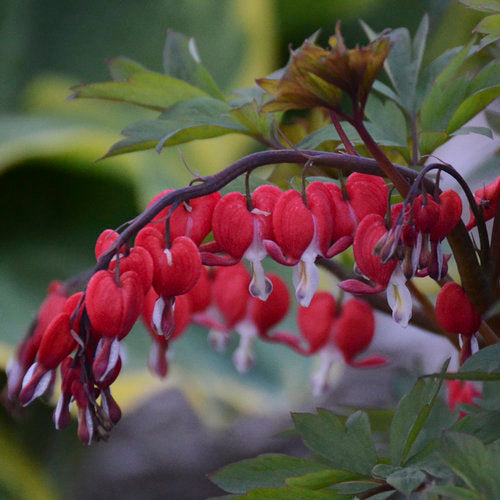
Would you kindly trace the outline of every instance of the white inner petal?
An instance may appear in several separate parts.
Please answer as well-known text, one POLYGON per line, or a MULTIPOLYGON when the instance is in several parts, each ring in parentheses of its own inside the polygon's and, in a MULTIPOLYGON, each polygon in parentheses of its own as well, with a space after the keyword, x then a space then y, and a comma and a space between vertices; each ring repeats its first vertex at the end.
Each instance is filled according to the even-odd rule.
POLYGON ((391 276, 387 289, 387 301, 392 310, 393 319, 402 327, 407 327, 412 315, 412 301, 410 292, 406 286, 406 280, 400 263, 398 263, 391 276))

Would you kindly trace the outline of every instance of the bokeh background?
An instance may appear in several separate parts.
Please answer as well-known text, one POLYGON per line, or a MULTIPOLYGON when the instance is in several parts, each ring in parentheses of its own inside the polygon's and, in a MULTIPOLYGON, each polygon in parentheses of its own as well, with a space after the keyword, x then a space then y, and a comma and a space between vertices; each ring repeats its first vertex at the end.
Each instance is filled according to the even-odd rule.
MULTIPOLYGON (((413 34, 425 11, 430 14, 430 36, 425 57, 428 62, 446 49, 466 42, 479 16, 452 0, 316 0, 312 3, 295 0, 152 0, 143 3, 130 0, 73 0, 3 0, 0 4, 0 368, 0 388, 5 382, 4 368, 14 346, 22 337, 53 279, 64 280, 93 265, 94 240, 103 229, 117 227, 141 211, 154 195, 167 188, 184 186, 190 179, 176 148, 132 154, 95 163, 119 137, 119 131, 129 122, 155 115, 145 110, 104 102, 66 100, 75 84, 108 80, 105 58, 123 54, 159 72, 167 28, 195 37, 202 61, 227 94, 286 64, 289 45, 295 47, 319 28, 323 45, 339 18, 348 45, 367 42, 359 24, 360 17, 377 31, 406 25, 413 34)), ((0 498, 173 498, 178 499, 203 498, 218 494, 204 476, 222 464, 264 451, 296 448, 293 440, 272 440, 271 435, 289 425, 286 412, 336 402, 389 407, 405 385, 405 375, 395 381, 391 371, 368 374, 350 373, 349 383, 341 380, 332 398, 318 403, 308 394, 311 363, 278 346, 258 346, 257 364, 252 373, 239 377, 231 366, 230 355, 220 356, 209 349, 204 331, 193 328, 177 342, 168 380, 159 383, 146 370, 149 337, 139 325, 127 338, 127 368, 120 377, 114 393, 125 414, 108 443, 86 448, 79 443, 74 429, 56 433, 51 425, 51 404, 38 403, 13 415, 0 406, 0 498), (362 385, 366 391, 352 391, 362 385)), ((202 174, 210 174, 258 147, 249 138, 228 136, 181 147, 190 167, 202 174)), ((410 355, 392 366, 409 369, 416 360, 410 355)), ((407 353, 413 348, 410 340, 398 347, 407 353)), ((447 347, 439 344, 437 351, 446 357, 447 347)), ((294 330, 293 314, 284 325, 294 330)))

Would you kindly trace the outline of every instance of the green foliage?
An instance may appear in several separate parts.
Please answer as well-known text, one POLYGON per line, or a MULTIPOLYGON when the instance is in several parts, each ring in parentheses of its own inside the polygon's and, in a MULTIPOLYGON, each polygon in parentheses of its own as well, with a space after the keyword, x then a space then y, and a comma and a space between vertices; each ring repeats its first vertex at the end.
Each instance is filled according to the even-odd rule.
MULTIPOLYGON (((316 414, 306 413, 292 414, 296 431, 310 450, 316 454, 307 459, 274 455, 265 455, 224 467, 211 476, 211 480, 229 493, 245 494, 234 498, 354 498, 362 494, 364 498, 383 499, 397 492, 411 498, 431 498, 435 495, 441 495, 445 498, 478 499, 496 498, 500 496, 500 482, 496 473, 500 464, 500 447, 498 443, 500 424, 500 382, 485 382, 483 397, 477 400, 478 405, 464 408, 469 415, 457 420, 457 413, 451 413, 438 397, 447 368, 446 362, 439 374, 432 375, 430 381, 418 380, 411 391, 402 399, 391 421, 385 424, 385 431, 389 437, 390 458, 384 456, 385 445, 376 450, 367 412, 355 411, 343 424, 343 419, 327 410, 318 409, 316 414)), ((466 364, 476 372, 487 373, 498 368, 498 349, 494 345, 472 356, 466 364)))

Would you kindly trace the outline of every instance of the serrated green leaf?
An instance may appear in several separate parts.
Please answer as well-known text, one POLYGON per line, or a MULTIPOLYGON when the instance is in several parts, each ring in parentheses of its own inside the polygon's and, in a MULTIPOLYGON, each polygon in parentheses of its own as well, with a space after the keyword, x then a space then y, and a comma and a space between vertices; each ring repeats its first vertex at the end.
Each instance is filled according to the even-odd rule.
POLYGON ((386 479, 387 483, 389 484, 402 493, 408 496, 426 480, 426 474, 414 467, 405 467, 390 474, 386 479))
POLYGON ((277 487, 285 485, 285 480, 292 477, 299 476, 309 473, 324 470, 323 466, 312 461, 280 454, 265 454, 252 459, 243 460, 226 466, 212 474, 209 475, 209 479, 222 489, 230 493, 243 493, 256 488, 277 487))
POLYGON ((136 73, 147 72, 151 72, 141 64, 133 60, 123 56, 118 56, 120 57, 111 58, 106 61, 108 68, 111 76, 114 81, 125 81, 129 78, 136 73))
MULTIPOLYGON (((425 383, 421 380, 417 381, 414 387, 410 393, 401 399, 391 424, 390 433, 390 449, 391 461, 393 465, 401 465, 409 454, 412 446, 419 434, 435 402, 443 381, 442 378, 425 383)), ((449 359, 443 366, 440 374, 444 374, 449 363, 449 359)))
POLYGON ((500 466, 500 443, 493 443, 486 446, 478 439, 473 436, 467 434, 455 432, 446 432, 442 438, 442 445, 439 452, 444 461, 449 464, 456 474, 470 487, 481 493, 484 498, 500 498, 500 476, 498 473, 500 466))
POLYGON ((439 495, 439 498, 444 497, 444 499, 457 500, 479 500, 479 495, 477 492, 461 487, 450 485, 435 485, 437 486, 432 486, 426 490, 427 493, 432 494, 439 495))
POLYGON ((368 416, 362 412, 356 412, 346 421, 345 430, 337 417, 332 413, 326 410, 318 410, 318 415, 303 413, 296 413, 292 415, 297 430, 301 435, 306 445, 313 451, 328 459, 334 468, 368 475, 376 462, 376 454, 372 439, 368 416))
POLYGON ((127 138, 114 144, 106 154, 104 158, 128 152, 147 149, 156 147, 159 152, 163 147, 171 146, 200 139, 212 138, 231 133, 248 133, 247 129, 233 120, 224 116, 230 109, 228 104, 218 100, 204 97, 185 100, 171 106, 157 120, 144 120, 130 124, 121 133, 127 138))
POLYGON ((217 85, 211 76, 202 64, 198 52, 194 38, 189 38, 182 34, 169 29, 168 31, 163 53, 163 67, 166 75, 179 79, 205 91, 208 94, 215 98, 223 100, 224 98, 217 85))
POLYGON ((472 9, 481 11, 490 12, 500 12, 500 2, 496 0, 459 0, 459 2, 463 4, 472 9))
POLYGON ((491 129, 487 127, 482 127, 466 126, 460 128, 452 133, 451 136, 462 135, 466 135, 472 133, 478 134, 479 135, 483 135, 490 138, 491 139, 493 139, 493 133, 491 129))
POLYGON ((285 482, 288 486, 317 490, 315 489, 321 489, 337 483, 356 479, 360 476, 343 470, 326 469, 315 472, 313 472, 300 476, 286 479, 285 482))
POLYGON ((156 110, 163 111, 174 104, 182 100, 200 97, 208 97, 205 92, 181 80, 150 71, 133 73, 126 81, 118 81, 80 85, 73 87, 74 92, 69 98, 93 98, 124 102, 156 110))
POLYGON ((420 112, 420 124, 423 131, 444 131, 453 115, 462 103, 465 95, 468 84, 468 80, 464 77, 455 79, 445 86, 435 85, 423 103, 420 112))
POLYGON ((487 88, 477 92, 465 99, 458 107, 448 123, 446 130, 448 133, 452 133, 475 116, 500 95, 500 85, 498 85, 493 87, 487 88))

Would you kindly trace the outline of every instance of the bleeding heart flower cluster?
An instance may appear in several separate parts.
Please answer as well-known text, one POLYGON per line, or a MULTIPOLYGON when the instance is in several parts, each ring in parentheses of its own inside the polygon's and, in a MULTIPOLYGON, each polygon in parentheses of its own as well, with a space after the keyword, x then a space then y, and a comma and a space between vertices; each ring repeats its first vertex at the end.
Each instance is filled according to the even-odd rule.
MULTIPOLYGON (((61 283, 52 283, 27 338, 21 344, 8 367, 8 398, 26 405, 51 391, 58 366, 61 373, 61 393, 54 415, 56 428, 67 426, 73 401, 78 409, 78 437, 85 443, 105 437, 122 414, 109 389, 119 374, 122 362, 121 343, 141 316, 153 340, 149 362, 150 369, 161 378, 168 374, 168 347, 192 322, 209 328, 208 341, 218 350, 224 350, 233 332, 239 335, 239 345, 232 356, 237 370, 245 373, 254 363, 253 343, 258 339, 285 344, 303 355, 317 355, 321 364, 312 381, 315 394, 327 389, 331 365, 338 360, 355 367, 378 366, 387 361, 381 356, 358 358, 370 345, 374 332, 374 316, 370 305, 356 297, 338 305, 331 294, 317 291, 320 276, 315 263, 318 257, 329 259, 353 245, 356 270, 366 281, 346 280, 339 285, 352 294, 371 294, 386 290, 395 320, 405 326, 411 316, 411 299, 405 281, 415 276, 430 276, 438 280, 446 274, 448 256, 442 255, 441 242, 459 221, 463 207, 455 191, 446 191, 436 198, 423 193, 390 208, 388 187, 382 178, 353 172, 341 188, 333 183, 311 182, 303 192, 292 189, 283 192, 278 187, 265 184, 246 196, 236 191, 222 196, 217 192, 165 207, 141 226, 134 239, 117 249, 119 234, 111 229, 101 233, 94 249, 98 263, 110 255, 109 264, 92 275, 83 291, 72 294, 61 283), (299 307, 297 318, 300 334, 272 330, 289 312, 290 299, 287 287, 279 275, 266 275, 261 261, 267 256, 284 266, 293 267, 293 282, 299 307), (251 272, 242 264, 248 260, 251 272)), ((496 202, 498 188, 492 187, 477 195, 482 199, 493 192, 489 207, 496 202)), ((438 298, 438 316, 448 314, 444 298, 438 298)), ((171 191, 165 191, 152 200, 150 207, 171 191)), ((471 327, 475 331, 479 324, 476 318, 471 327)), ((469 329, 460 333, 471 336, 469 329)))

